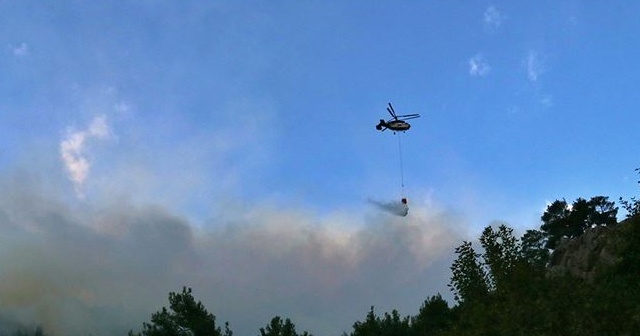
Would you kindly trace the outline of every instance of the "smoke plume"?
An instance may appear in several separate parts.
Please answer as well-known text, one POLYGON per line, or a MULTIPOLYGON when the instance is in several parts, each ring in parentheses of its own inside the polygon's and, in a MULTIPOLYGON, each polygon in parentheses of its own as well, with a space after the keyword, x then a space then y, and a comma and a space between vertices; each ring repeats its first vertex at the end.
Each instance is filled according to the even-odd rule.
POLYGON ((380 311, 398 309, 405 314, 415 314, 425 298, 438 292, 445 294, 452 249, 460 240, 455 228, 460 224, 455 218, 429 204, 414 204, 411 217, 380 217, 373 213, 355 216, 344 213, 318 214, 303 210, 254 205, 233 216, 225 214, 198 228, 182 217, 158 205, 134 205, 122 200, 104 204, 71 208, 52 197, 45 196, 38 186, 22 177, 0 180, 0 322, 28 326, 42 325, 46 334, 55 335, 121 335, 132 329, 139 330, 152 313, 167 305, 167 293, 191 286, 195 295, 221 322, 228 321, 237 335, 253 335, 275 315, 290 317, 299 330, 307 330, 317 335, 336 335, 349 330, 355 320, 361 320, 373 304, 380 311))

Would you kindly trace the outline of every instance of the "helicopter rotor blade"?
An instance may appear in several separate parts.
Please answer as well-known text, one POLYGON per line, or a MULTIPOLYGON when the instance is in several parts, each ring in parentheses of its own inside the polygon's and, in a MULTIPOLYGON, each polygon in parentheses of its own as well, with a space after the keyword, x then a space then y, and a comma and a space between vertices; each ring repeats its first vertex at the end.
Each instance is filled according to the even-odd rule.
POLYGON ((409 117, 401 118, 398 120, 406 121, 404 120, 409 120, 418 118, 421 116, 411 116, 409 117))
POLYGON ((393 105, 392 107, 391 103, 388 103, 388 105, 387 109, 390 114, 396 119, 397 119, 397 116, 394 109, 393 110, 393 105))
POLYGON ((402 116, 398 116, 399 119, 402 120, 407 120, 411 119, 420 118, 420 115, 416 113, 417 114, 407 114, 402 116))
POLYGON ((387 110, 391 116, 395 119, 397 119, 396 115, 394 114, 392 110, 387 107, 387 110))

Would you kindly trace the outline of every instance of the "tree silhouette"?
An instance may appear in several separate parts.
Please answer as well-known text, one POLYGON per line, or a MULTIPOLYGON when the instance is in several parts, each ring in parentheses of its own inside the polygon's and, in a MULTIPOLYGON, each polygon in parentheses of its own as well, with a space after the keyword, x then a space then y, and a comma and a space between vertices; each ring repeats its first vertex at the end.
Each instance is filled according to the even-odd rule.
MULTIPOLYGON (((640 200, 635 197, 631 197, 630 200, 625 200, 621 197, 618 199, 627 213, 627 218, 631 218, 640 215, 640 200)), ((636 168, 635 171, 640 174, 640 168, 636 168)), ((640 184, 640 180, 638 180, 637 183, 640 184)))
POLYGON ((543 269, 548 263, 550 256, 549 250, 545 247, 547 239, 542 231, 536 230, 527 230, 521 239, 521 257, 528 263, 536 268, 543 269))
POLYGON ((306 330, 302 334, 298 334, 295 329, 295 326, 288 317, 284 322, 279 316, 275 316, 268 325, 264 328, 260 328, 260 335, 263 336, 312 336, 306 330))
POLYGON ((480 243, 484 250, 483 259, 488 268, 487 278, 492 289, 505 285, 509 280, 510 275, 516 263, 520 253, 519 249, 520 247, 516 239, 513 235, 513 229, 501 224, 496 232, 491 226, 485 228, 480 238, 480 243))
POLYGON ((482 263, 479 258, 480 256, 473 248, 471 242, 464 241, 462 245, 456 248, 455 252, 458 256, 451 267, 452 277, 449 286, 454 295, 454 299, 459 302, 463 302, 476 299, 480 299, 488 293, 489 289, 487 279, 487 275, 482 263))
POLYGON ((454 315, 452 311, 449 307, 446 301, 442 298, 440 294, 431 297, 423 303, 417 316, 413 317, 411 325, 416 335, 437 335, 438 333, 442 333, 450 329, 454 321, 454 315))
POLYGON ((372 306, 364 322, 356 322, 353 326, 353 331, 349 336, 412 336, 414 334, 409 317, 401 317, 397 310, 393 310, 390 314, 385 312, 383 319, 375 315, 374 306, 372 306))
POLYGON ((617 223, 617 213, 618 209, 614 202, 608 201, 608 197, 600 196, 595 196, 588 201, 583 198, 576 199, 570 207, 565 200, 557 200, 548 206, 541 218, 542 222, 541 229, 547 237, 546 248, 555 249, 562 238, 571 238, 576 237, 583 233, 587 228, 594 226, 611 226, 617 223))
POLYGON ((216 326, 215 316, 207 311, 201 302, 194 299, 191 288, 183 287, 182 293, 169 292, 169 299, 170 305, 168 310, 165 306, 159 311, 153 314, 151 318, 151 323, 143 323, 143 329, 141 333, 135 334, 129 331, 129 336, 224 336, 232 336, 232 333, 228 326, 228 323, 225 324, 225 330, 224 335, 220 328, 216 326))

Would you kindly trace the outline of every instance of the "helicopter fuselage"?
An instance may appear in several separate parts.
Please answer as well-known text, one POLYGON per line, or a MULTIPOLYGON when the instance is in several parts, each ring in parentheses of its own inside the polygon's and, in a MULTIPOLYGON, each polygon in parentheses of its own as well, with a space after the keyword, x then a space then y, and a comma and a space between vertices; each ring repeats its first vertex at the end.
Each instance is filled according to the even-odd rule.
POLYGON ((383 128, 387 128, 393 131, 405 131, 409 129, 410 128, 410 124, 404 121, 400 120, 393 120, 387 121, 381 120, 379 124, 375 127, 379 130, 383 130, 383 128))
POLYGON ((404 121, 400 120, 393 120, 395 121, 387 122, 387 128, 388 128, 395 131, 405 131, 409 129, 410 128, 410 124, 404 121))

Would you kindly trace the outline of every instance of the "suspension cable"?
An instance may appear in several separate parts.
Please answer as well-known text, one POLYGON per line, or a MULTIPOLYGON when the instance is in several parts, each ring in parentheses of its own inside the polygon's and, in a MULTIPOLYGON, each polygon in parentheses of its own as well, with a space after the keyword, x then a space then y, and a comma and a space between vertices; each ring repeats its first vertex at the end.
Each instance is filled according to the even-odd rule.
POLYGON ((402 148, 401 141, 401 134, 398 134, 398 140, 399 160, 400 169, 401 185, 401 196, 404 197, 404 181, 403 162, 402 148))

